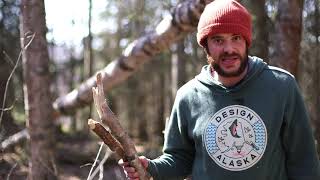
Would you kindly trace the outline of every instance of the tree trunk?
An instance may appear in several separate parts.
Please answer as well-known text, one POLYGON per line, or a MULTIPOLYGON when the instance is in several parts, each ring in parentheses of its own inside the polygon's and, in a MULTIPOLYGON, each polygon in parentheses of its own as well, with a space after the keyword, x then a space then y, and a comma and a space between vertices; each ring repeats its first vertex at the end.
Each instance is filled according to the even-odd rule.
POLYGON ((290 1, 286 0, 279 0, 278 9, 278 13, 276 17, 275 30, 275 38, 274 49, 275 53, 270 62, 271 64, 276 66, 281 67, 292 73, 293 75, 297 75, 298 64, 299 60, 300 47, 302 27, 302 22, 303 0, 294 0, 290 1))
POLYGON ((268 21, 269 23, 268 17, 265 6, 265 0, 250 0, 248 4, 248 7, 254 17, 253 26, 254 26, 253 35, 253 41, 250 50, 250 54, 257 56, 264 59, 264 61, 269 62, 268 57, 269 37, 269 30, 268 21))
POLYGON ((320 32, 319 28, 320 24, 319 15, 319 7, 318 0, 306 0, 304 10, 306 13, 304 21, 304 28, 301 46, 301 52, 300 56, 301 60, 299 63, 298 76, 298 82, 302 92, 310 117, 315 137, 318 143, 316 143, 319 156, 320 154, 320 115, 319 117, 320 110, 319 105, 320 107, 319 99, 320 101, 320 79, 319 72, 320 65, 319 56, 320 51, 319 40, 315 40, 320 36, 320 32), (310 7, 315 7, 311 11, 310 7))
POLYGON ((153 131, 152 133, 153 137, 158 136, 160 136, 155 138, 156 140, 156 142, 155 142, 157 146, 158 147, 163 144, 163 139, 165 138, 161 135, 163 135, 162 131, 163 132, 165 128, 165 118, 166 120, 165 113, 165 109, 166 97, 165 99, 166 93, 166 89, 167 89, 165 81, 165 72, 161 72, 161 73, 159 76, 158 81, 156 81, 158 85, 160 90, 159 93, 156 103, 158 104, 157 114, 158 112, 158 114, 153 125, 153 131))
POLYGON ((320 42, 319 44, 320 32, 319 28, 320 26, 320 22, 319 17, 320 19, 319 1, 318 0, 314 0, 315 8, 314 27, 313 25, 312 33, 316 38, 317 39, 315 45, 315 65, 314 70, 312 74, 312 79, 315 81, 311 84, 313 84, 312 93, 311 92, 313 98, 312 99, 313 108, 315 108, 314 117, 313 115, 312 121, 315 126, 315 136, 318 143, 317 144, 317 148, 319 156, 320 154, 320 62, 318 58, 319 58, 320 54, 320 42))
MULTIPOLYGON (((85 78, 89 78, 92 76, 93 72, 93 58, 92 41, 91 23, 92 19, 92 0, 89 0, 88 17, 88 35, 85 39, 85 43, 84 66, 84 70, 85 74, 84 76, 85 78)), ((88 118, 91 117, 92 113, 92 105, 93 104, 89 105, 89 109, 88 118)))
MULTIPOLYGON (((199 18, 206 4, 211 1, 195 0, 191 0, 180 3, 173 11, 171 20, 170 18, 164 19, 158 26, 155 31, 138 39, 129 45, 121 57, 111 63, 101 71, 103 79, 104 89, 106 91, 126 80, 130 76, 141 66, 155 55, 169 48, 169 46, 183 38, 189 33, 195 31, 199 18)), ((95 85, 95 77, 92 77, 78 87, 67 95, 59 98, 54 102, 55 109, 60 111, 62 113, 73 113, 78 108, 86 105, 92 102, 91 88, 95 85)))
POLYGON ((178 43, 177 42, 175 52, 173 52, 172 57, 171 73, 172 77, 172 87, 171 89, 172 93, 172 97, 175 98, 177 90, 184 84, 186 83, 186 56, 184 50, 185 46, 183 41, 182 41, 178 43))
POLYGON ((25 96, 25 109, 27 117, 27 125, 30 136, 30 147, 31 159, 29 165, 29 174, 28 178, 31 180, 49 180, 57 178, 57 173, 55 169, 54 158, 54 137, 53 132, 54 128, 52 115, 53 111, 51 98, 50 85, 49 60, 47 48, 46 35, 45 13, 44 2, 43 0, 22 0, 21 13, 21 45, 23 49, 24 90, 25 96))

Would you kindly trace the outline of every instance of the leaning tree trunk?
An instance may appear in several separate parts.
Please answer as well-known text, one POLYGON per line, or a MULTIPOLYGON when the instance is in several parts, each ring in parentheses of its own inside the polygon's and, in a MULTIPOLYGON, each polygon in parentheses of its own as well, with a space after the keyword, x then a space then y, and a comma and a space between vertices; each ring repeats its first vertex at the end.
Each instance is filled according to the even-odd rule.
MULTIPOLYGON (((105 91, 108 90, 124 81, 130 76, 141 66, 152 58, 152 57, 161 52, 168 49, 172 44, 184 38, 189 33, 195 31, 199 18, 206 4, 210 2, 210 0, 191 0, 180 3, 174 10, 172 14, 172 18, 166 18, 156 27, 156 31, 140 38, 135 41, 128 46, 121 57, 111 63, 101 71, 105 91)), ((87 105, 92 102, 91 88, 95 86, 95 75, 82 84, 81 84, 79 88, 74 90, 65 96, 58 98, 54 104, 55 109, 65 114, 72 113, 79 107, 87 105)))
POLYGON ((278 9, 278 13, 276 17, 275 34, 275 38, 274 46, 275 52, 274 56, 270 61, 270 63, 276 66, 281 67, 287 70, 293 74, 293 75, 297 75, 298 64, 299 58, 301 37, 302 27, 302 22, 303 0, 290 0, 292 1, 284 0, 279 0, 278 9))
POLYGON ((23 51, 24 90, 25 100, 25 107, 27 118, 27 125, 30 136, 30 147, 31 159, 29 165, 29 174, 28 178, 31 180, 49 180, 57 178, 55 168, 53 151, 54 153, 53 118, 52 114, 53 112, 52 103, 50 94, 50 88, 49 59, 47 48, 46 35, 45 13, 44 2, 43 0, 21 0, 21 44, 23 51))

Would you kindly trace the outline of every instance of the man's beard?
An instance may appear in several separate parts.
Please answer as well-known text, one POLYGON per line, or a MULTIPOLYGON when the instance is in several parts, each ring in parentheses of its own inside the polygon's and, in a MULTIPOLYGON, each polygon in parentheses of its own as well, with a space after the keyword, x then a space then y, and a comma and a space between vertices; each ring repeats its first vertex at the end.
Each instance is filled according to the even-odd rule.
POLYGON ((241 55, 240 55, 236 53, 228 54, 229 53, 224 53, 219 56, 219 58, 220 62, 223 58, 234 56, 232 57, 237 56, 240 60, 240 66, 237 71, 231 72, 227 72, 222 69, 216 61, 211 56, 207 54, 208 63, 209 63, 214 70, 215 71, 221 76, 224 77, 235 77, 241 75, 245 70, 248 64, 248 53, 246 50, 246 53, 243 58, 241 55))

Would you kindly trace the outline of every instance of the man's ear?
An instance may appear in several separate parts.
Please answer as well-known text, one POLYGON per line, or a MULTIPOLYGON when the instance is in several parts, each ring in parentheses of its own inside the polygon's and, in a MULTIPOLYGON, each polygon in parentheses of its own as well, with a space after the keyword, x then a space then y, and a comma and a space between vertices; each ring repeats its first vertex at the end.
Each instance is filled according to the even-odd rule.
POLYGON ((209 51, 207 40, 204 41, 204 46, 203 47, 205 48, 203 48, 206 54, 209 55, 210 54, 209 51))

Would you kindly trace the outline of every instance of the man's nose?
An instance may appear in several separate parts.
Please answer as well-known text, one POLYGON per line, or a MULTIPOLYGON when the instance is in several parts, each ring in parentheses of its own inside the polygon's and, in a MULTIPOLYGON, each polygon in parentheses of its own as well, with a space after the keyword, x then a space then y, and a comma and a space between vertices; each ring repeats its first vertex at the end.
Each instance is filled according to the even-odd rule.
POLYGON ((231 41, 225 41, 223 48, 224 53, 232 54, 234 51, 234 49, 231 41))

